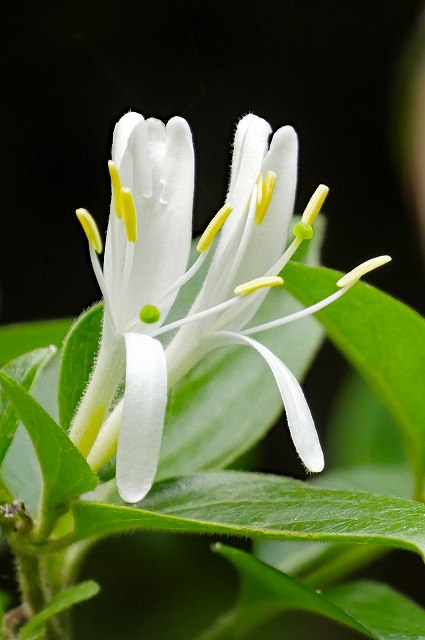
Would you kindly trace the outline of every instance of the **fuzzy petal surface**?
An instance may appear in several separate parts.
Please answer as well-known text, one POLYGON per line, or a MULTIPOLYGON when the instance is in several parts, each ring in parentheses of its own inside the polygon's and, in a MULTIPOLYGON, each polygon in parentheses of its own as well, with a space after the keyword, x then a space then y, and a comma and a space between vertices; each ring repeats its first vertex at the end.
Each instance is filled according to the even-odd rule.
POLYGON ((128 332, 125 336, 126 354, 126 381, 122 412, 122 418, 117 451, 117 470, 116 474, 118 491, 123 500, 129 503, 135 503, 143 499, 152 486, 158 465, 167 397, 167 375, 165 355, 162 346, 159 341, 148 336, 128 332))
POLYGON ((312 472, 321 472, 324 466, 324 458, 311 413, 300 385, 296 378, 284 363, 262 344, 246 336, 236 333, 224 331, 215 333, 210 338, 213 348, 222 346, 243 345, 252 347, 264 358, 271 370, 276 382, 284 404, 289 428, 293 442, 298 454, 306 468, 312 472))

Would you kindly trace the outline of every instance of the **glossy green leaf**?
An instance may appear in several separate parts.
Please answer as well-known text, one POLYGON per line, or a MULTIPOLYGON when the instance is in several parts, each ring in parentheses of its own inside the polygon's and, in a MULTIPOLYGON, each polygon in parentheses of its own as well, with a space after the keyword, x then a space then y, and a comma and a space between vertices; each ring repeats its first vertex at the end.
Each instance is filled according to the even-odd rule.
MULTIPOLYGON (((425 321, 414 311, 400 302, 363 282, 359 282, 341 299, 316 314, 325 327, 330 338, 359 372, 367 380, 394 417, 404 437, 408 454, 418 476, 422 474, 425 466, 425 395, 423 391, 423 381, 425 373, 425 321)), ((310 305, 332 293, 337 289, 335 284, 341 274, 332 270, 291 263, 284 269, 287 289, 305 305, 310 305)))
POLYGON ((90 375, 98 348, 103 314, 103 304, 98 304, 87 311, 74 323, 64 342, 59 379, 58 398, 60 423, 64 428, 68 428, 77 406, 82 396, 90 375))
POLYGON ((57 517, 68 501, 95 487, 97 483, 97 478, 79 452, 62 429, 24 388, 4 373, 0 371, 0 383, 12 402, 20 419, 26 428, 36 452, 43 479, 43 499, 44 523, 48 519, 57 517))
MULTIPOLYGON (((7 375, 21 384, 24 389, 30 390, 34 384, 37 374, 53 355, 54 351, 51 347, 38 349, 19 357, 6 365, 3 370, 7 375)), ((0 464, 1 464, 12 440, 19 422, 19 419, 7 393, 0 387, 0 464)))
POLYGON ((23 354, 40 347, 46 347, 52 344, 56 346, 61 346, 63 340, 72 323, 72 319, 60 319, 53 320, 5 325, 0 327, 0 364, 3 364, 23 354))
POLYGON ((381 584, 368 582, 356 582, 318 593, 300 582, 260 562, 251 555, 233 548, 217 545, 216 550, 233 564, 240 574, 241 582, 241 594, 237 607, 202 636, 202 640, 217 640, 232 637, 243 637, 245 632, 258 626, 282 611, 295 610, 308 611, 331 619, 376 640, 418 640, 424 637, 425 623, 425 611, 402 595, 381 584))
POLYGON ((411 501, 376 494, 318 489, 301 482, 271 475, 227 471, 189 476, 157 485, 141 504, 142 509, 87 502, 76 504, 74 508, 74 531, 71 539, 76 540, 128 530, 139 529, 208 533, 219 533, 244 537, 345 542, 366 542, 403 548, 425 554, 425 505, 411 501))
POLYGON ((76 585, 65 590, 54 596, 48 606, 33 617, 22 627, 19 633, 19 640, 28 640, 32 638, 34 633, 42 629, 48 620, 75 605, 91 598, 98 594, 100 588, 96 582, 89 580, 76 585))
MULTIPOLYGON (((351 574, 382 553, 379 549, 365 545, 352 545, 304 543, 290 541, 260 540, 255 545, 255 555, 268 564, 290 575, 299 576, 310 583, 316 584, 318 579, 326 580, 326 584, 351 574)), ((375 492, 405 498, 411 498, 413 483, 410 471, 406 466, 371 464, 330 470, 311 479, 309 483, 317 487, 334 490, 375 492)))

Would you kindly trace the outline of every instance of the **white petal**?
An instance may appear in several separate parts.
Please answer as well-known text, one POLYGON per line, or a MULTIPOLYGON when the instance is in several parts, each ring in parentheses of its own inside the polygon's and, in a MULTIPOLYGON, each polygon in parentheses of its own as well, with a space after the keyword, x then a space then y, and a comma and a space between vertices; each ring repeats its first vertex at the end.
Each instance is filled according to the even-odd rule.
POLYGON ((295 198, 297 176, 298 146, 296 133, 292 127, 288 126, 281 128, 274 134, 269 152, 267 154, 263 164, 263 176, 270 170, 276 172, 276 181, 273 196, 269 207, 262 224, 255 227, 250 244, 245 254, 245 258, 237 276, 238 282, 245 282, 264 274, 283 252, 286 244, 288 233, 288 227, 293 213, 295 198))
POLYGON ((300 458, 309 471, 320 472, 324 466, 323 454, 310 411, 302 390, 297 380, 287 366, 268 349, 256 341, 243 335, 231 332, 219 332, 212 334, 210 339, 214 347, 238 344, 251 346, 264 358, 271 370, 275 379, 285 407, 288 424, 293 442, 300 458))
POLYGON ((122 420, 117 449, 117 483, 119 494, 126 502, 135 503, 142 500, 152 486, 158 465, 167 397, 167 378, 165 354, 159 341, 147 336, 128 332, 125 336, 126 350, 126 383, 123 401, 122 420))
POLYGON ((130 137, 135 127, 143 120, 143 116, 135 112, 129 112, 122 117, 115 126, 113 135, 112 152, 111 157, 114 162, 120 171, 124 186, 131 187, 132 181, 132 168, 130 159, 129 142, 130 137))
MULTIPOLYGON (((141 308, 146 304, 154 304, 164 290, 185 273, 189 255, 192 230, 192 214, 194 183, 194 158, 191 134, 187 124, 182 118, 172 118, 166 127, 157 121, 148 120, 149 146, 152 171, 152 198, 136 198, 136 205, 138 212, 138 240, 134 249, 133 263, 124 315, 129 319, 137 316, 141 308)), ((159 305, 163 322, 178 292, 177 290, 159 305)))
MULTIPOLYGON (((264 120, 250 113, 239 121, 236 131, 231 169, 231 176, 227 200, 233 206, 233 210, 223 227, 212 262, 203 286, 197 298, 191 311, 195 313, 205 308, 216 304, 230 297, 234 287, 230 284, 225 288, 217 286, 230 268, 234 258, 244 230, 246 217, 245 212, 252 190, 259 175, 267 148, 268 138, 271 132, 270 125, 264 120)), ((185 335, 188 331, 181 332, 183 342, 186 338, 185 335)), ((196 329, 203 328, 199 324, 196 329)))
MULTIPOLYGON (((113 204, 111 204, 105 247, 104 260, 104 274, 107 287, 114 306, 119 305, 120 286, 124 265, 127 242, 124 228, 123 221, 116 218, 113 204)), ((111 157, 120 172, 121 179, 124 187, 133 188, 133 159, 134 145, 131 141, 132 134, 138 129, 141 137, 141 131, 146 129, 146 124, 142 115, 134 112, 129 112, 120 119, 114 128, 111 157)))
POLYGON ((123 186, 131 188, 136 203, 141 196, 150 197, 152 194, 152 171, 149 150, 149 140, 147 122, 142 119, 134 128, 131 134, 129 142, 133 167, 132 174, 132 184, 123 184, 123 186))
POLYGON ((268 139, 271 133, 270 125, 264 120, 250 113, 239 121, 236 132, 232 160, 230 181, 227 199, 234 207, 233 212, 224 225, 217 251, 220 254, 220 245, 226 245, 245 210, 250 196, 261 169, 268 146, 268 139))
MULTIPOLYGON (((232 289, 240 283, 249 281, 266 273, 282 254, 286 244, 288 233, 288 228, 293 212, 295 198, 297 175, 298 149, 297 135, 291 126, 284 126, 274 134, 270 149, 265 158, 263 165, 263 176, 270 170, 276 172, 276 181, 273 196, 265 217, 261 225, 256 225, 251 236, 244 258, 234 280, 231 284, 232 289)), ((227 327, 231 330, 237 330, 245 326, 253 316, 261 305, 268 291, 264 290, 250 300, 251 304, 245 305, 240 315, 235 317, 227 327)))

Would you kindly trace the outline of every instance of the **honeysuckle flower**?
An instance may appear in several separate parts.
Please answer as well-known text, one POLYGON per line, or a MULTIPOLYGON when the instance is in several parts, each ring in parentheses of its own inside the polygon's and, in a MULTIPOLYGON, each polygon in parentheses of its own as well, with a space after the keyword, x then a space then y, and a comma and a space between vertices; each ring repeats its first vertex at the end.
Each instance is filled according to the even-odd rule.
MULTIPOLYGON (((151 335, 153 330, 150 324, 138 320, 140 309, 161 296, 160 315, 156 308, 150 317, 159 327, 164 321, 179 290, 169 286, 186 271, 191 242, 194 169, 192 137, 186 121, 178 117, 172 118, 166 125, 153 118, 145 120, 141 115, 129 112, 117 124, 114 131, 111 160, 109 166, 112 188, 112 199, 102 271, 97 254, 102 253, 102 243, 96 224, 88 211, 79 208, 77 215, 88 237, 91 261, 104 299, 104 320, 98 356, 90 381, 72 422, 70 436, 83 454, 87 455, 110 408, 125 372, 126 383, 121 433, 125 453, 127 439, 135 442, 142 433, 144 446, 137 448, 145 476, 149 478, 149 466, 159 453, 167 392, 165 355, 161 343, 151 335)), ((126 469, 130 466, 124 463, 119 468, 123 494, 127 491, 126 469)))
MULTIPOLYGON (((303 240, 312 238, 312 225, 329 190, 320 184, 307 206, 301 220, 293 229, 294 237, 288 248, 284 249, 294 205, 297 167, 297 137, 292 127, 287 126, 277 130, 268 148, 271 130, 267 122, 253 115, 248 115, 240 121, 236 131, 229 189, 225 203, 208 227, 198 243, 199 258, 187 273, 180 277, 158 298, 153 298, 139 313, 139 323, 149 323, 152 339, 168 332, 177 331, 165 351, 165 359, 155 360, 155 376, 161 371, 169 388, 207 354, 217 348, 238 344, 252 347, 264 358, 270 368, 282 397, 293 442, 302 461, 309 471, 319 472, 324 467, 323 455, 310 411, 299 383, 287 366, 268 349, 249 335, 283 325, 315 312, 342 296, 364 273, 389 260, 387 255, 365 263, 339 281, 340 290, 309 308, 262 325, 246 328, 261 304, 270 287, 282 285, 283 281, 279 274, 303 240), (168 324, 160 324, 162 297, 174 292, 198 270, 219 231, 220 237, 207 275, 188 316, 168 324)), ((132 438, 132 430, 124 427, 129 416, 125 396, 107 418, 88 456, 89 463, 96 469, 102 466, 114 452, 118 441, 117 462, 117 482, 120 495, 131 503, 142 499, 152 483, 159 458, 159 448, 152 452, 148 473, 138 464, 144 444, 142 429, 132 438)), ((133 388, 132 367, 141 372, 143 368, 134 355, 134 364, 127 368, 126 384, 133 388)), ((139 419, 144 423, 153 408, 141 402, 139 419)), ((152 374, 152 361, 144 367, 152 374)), ((134 386, 143 384, 141 378, 134 386)))

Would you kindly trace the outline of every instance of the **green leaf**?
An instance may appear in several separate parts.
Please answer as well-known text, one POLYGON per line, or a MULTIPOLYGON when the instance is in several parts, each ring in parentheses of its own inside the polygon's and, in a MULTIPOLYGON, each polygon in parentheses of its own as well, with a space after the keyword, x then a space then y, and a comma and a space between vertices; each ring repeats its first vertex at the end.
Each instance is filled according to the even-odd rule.
POLYGON ((33 617, 21 628, 19 635, 19 640, 28 640, 32 638, 33 634, 43 628, 46 622, 51 618, 63 612, 76 604, 89 599, 98 594, 100 587, 93 581, 89 580, 69 588, 55 595, 48 606, 33 617))
POLYGON ((325 591, 324 595, 329 600, 346 611, 364 625, 370 632, 374 632, 378 640, 422 640, 425 636, 425 611, 412 601, 388 586, 373 582, 357 581, 352 583, 341 585, 325 591))
POLYGON ((403 451, 402 440, 394 419, 376 395, 363 379, 352 371, 339 390, 330 418, 327 453, 328 462, 330 466, 339 467, 361 466, 373 464, 389 465, 393 466, 405 464, 405 457, 403 451))
POLYGON ((409 549, 425 555, 425 505, 416 502, 376 494, 317 489, 295 480, 269 475, 227 471, 189 476, 157 485, 141 505, 143 509, 85 502, 74 505, 74 530, 71 541, 129 530, 140 529, 195 533, 219 533, 244 537, 342 542, 363 542, 409 549))
POLYGON ((322 593, 318 593, 292 578, 262 563, 249 554, 233 548, 217 545, 215 549, 232 563, 241 575, 241 593, 239 602, 233 611, 219 621, 217 625, 203 635, 201 640, 215 640, 233 637, 242 637, 245 632, 268 620, 283 611, 294 610, 308 611, 323 616, 346 626, 376 640, 418 640, 423 637, 425 626, 425 611, 400 594, 383 585, 369 582, 358 582, 341 586, 322 593))
MULTIPOLYGON (((425 395, 423 391, 423 381, 425 370, 425 321, 413 310, 377 289, 360 281, 341 299, 316 314, 325 327, 330 338, 371 386, 394 417, 404 436, 407 452, 418 476, 423 475, 425 464, 425 395)), ((335 284, 340 276, 339 272, 317 267, 309 267, 291 262, 284 270, 287 289, 305 305, 310 305, 334 292, 337 288, 335 284)))
POLYGON ((10 595, 4 591, 0 591, 0 623, 9 605, 10 599, 10 595))
POLYGON ((45 347, 51 344, 60 346, 72 322, 71 318, 45 321, 14 324, 0 327, 0 364, 4 364, 20 355, 33 350, 39 347, 45 347))
POLYGON ((0 372, 0 382, 13 404, 31 439, 36 452, 43 479, 43 503, 44 519, 43 526, 48 527, 53 519, 58 517, 68 501, 94 488, 97 483, 97 478, 79 452, 62 429, 23 387, 3 372, 0 372))
POLYGON ((98 348, 103 314, 103 304, 97 304, 78 318, 65 338, 59 378, 58 398, 60 423, 64 428, 68 428, 77 406, 82 396, 90 375, 98 348))
MULTIPOLYGON (((327 580, 333 582, 336 578, 346 577, 365 564, 369 564, 374 557, 381 554, 381 550, 364 545, 353 545, 302 543, 283 541, 261 540, 255 544, 255 555, 268 564, 291 575, 302 576, 305 581, 316 583, 317 575, 323 580, 326 572, 327 580)), ((410 472, 405 465, 370 465, 333 469, 317 476, 308 482, 314 486, 333 490, 362 491, 375 492, 399 497, 408 498, 412 495, 412 480, 410 472)))
MULTIPOLYGON (((19 357, 6 365, 3 370, 9 377, 19 382, 24 389, 31 390, 37 374, 40 370, 50 359, 54 352, 52 348, 41 348, 19 357)), ((19 419, 7 393, 0 387, 0 466, 12 440, 19 422, 19 419)))

